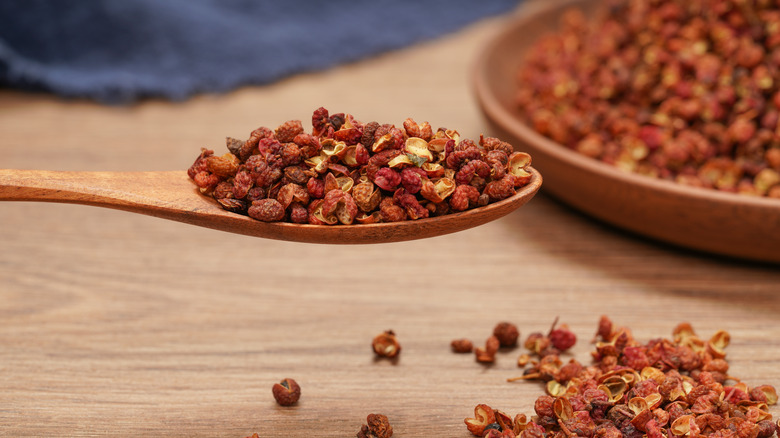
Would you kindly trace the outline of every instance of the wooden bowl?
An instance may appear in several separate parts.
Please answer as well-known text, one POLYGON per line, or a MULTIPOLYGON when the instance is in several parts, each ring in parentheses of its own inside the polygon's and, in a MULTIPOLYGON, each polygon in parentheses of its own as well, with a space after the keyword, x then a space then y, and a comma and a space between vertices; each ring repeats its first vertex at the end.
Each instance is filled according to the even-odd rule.
POLYGON ((496 135, 511 142, 519 149, 529 152, 533 158, 533 164, 545 177, 544 191, 583 212, 613 225, 657 240, 700 251, 752 260, 780 263, 780 200, 747 196, 681 185, 673 182, 626 172, 571 150, 537 133, 524 123, 521 110, 514 102, 516 88, 516 75, 526 52, 539 36, 556 30, 562 13, 570 7, 579 7, 587 14, 592 14, 599 2, 594 0, 553 1, 528 4, 480 53, 473 71, 473 86, 479 104, 496 135))

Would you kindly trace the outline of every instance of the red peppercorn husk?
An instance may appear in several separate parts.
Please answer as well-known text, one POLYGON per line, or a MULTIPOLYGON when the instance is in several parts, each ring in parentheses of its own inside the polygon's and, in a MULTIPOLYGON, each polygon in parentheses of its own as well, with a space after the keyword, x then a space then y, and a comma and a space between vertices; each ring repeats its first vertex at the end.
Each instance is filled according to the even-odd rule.
POLYGON ((689 185, 760 196, 780 197, 780 164, 776 158, 780 153, 780 5, 775 1, 707 0, 610 0, 591 20, 574 8, 562 16, 560 32, 540 38, 529 51, 518 75, 517 103, 525 113, 527 121, 536 131, 569 148, 624 170, 689 185))
POLYGON ((516 325, 512 323, 508 322, 499 322, 494 329, 493 334, 498 340, 501 347, 514 347, 517 343, 519 336, 519 331, 516 325))
POLYGON ((349 114, 331 114, 323 107, 313 113, 311 133, 306 133, 300 120, 287 121, 274 130, 264 127, 254 130, 246 140, 226 138, 228 153, 217 157, 212 150, 203 149, 187 173, 203 194, 210 195, 226 210, 266 222, 284 221, 320 225, 344 225, 424 219, 478 207, 510 197, 521 187, 529 183, 531 158, 527 153, 513 151, 512 146, 495 138, 480 138, 479 143, 461 137, 457 131, 441 128, 434 132, 429 123, 405 119, 402 127, 374 122, 362 123, 349 114))
POLYGON ((459 339, 456 339, 451 342, 451 347, 454 353, 471 353, 473 350, 473 343, 468 339, 463 338, 459 339))
POLYGON ((401 346, 395 333, 391 330, 384 331, 386 332, 381 333, 374 338, 372 342, 372 349, 376 355, 380 357, 395 358, 401 352, 401 346))
POLYGON ((389 438, 393 436, 393 428, 390 424, 387 416, 380 414, 369 414, 367 417, 367 424, 363 424, 357 434, 357 438, 389 438))
POLYGON ((285 378, 279 383, 274 384, 272 388, 272 394, 279 405, 284 406, 291 406, 297 403, 301 395, 301 388, 295 380, 289 378, 285 378))
MULTIPOLYGON (((768 408, 778 402, 777 390, 771 385, 750 386, 729 375, 725 349, 730 341, 730 334, 720 330, 707 339, 699 337, 688 322, 676 326, 671 339, 654 339, 645 343, 638 342, 627 328, 615 326, 605 315, 599 321, 591 365, 585 365, 573 359, 564 364, 556 354, 545 355, 526 370, 523 376, 507 380, 538 380, 545 383, 545 395, 539 396, 534 405, 535 415, 526 420, 525 414, 516 416, 510 431, 519 437, 612 437, 685 438, 707 436, 718 438, 735 437, 771 438, 779 427, 773 420, 768 408)), ((490 406, 480 404, 475 411, 475 418, 465 420, 469 430, 478 436, 485 421, 489 420, 490 406)), ((533 336, 528 346, 536 346, 544 335, 533 336)), ((499 428, 500 432, 509 431, 511 427, 506 423, 499 428)), ((501 419, 510 418, 502 412, 501 419)))

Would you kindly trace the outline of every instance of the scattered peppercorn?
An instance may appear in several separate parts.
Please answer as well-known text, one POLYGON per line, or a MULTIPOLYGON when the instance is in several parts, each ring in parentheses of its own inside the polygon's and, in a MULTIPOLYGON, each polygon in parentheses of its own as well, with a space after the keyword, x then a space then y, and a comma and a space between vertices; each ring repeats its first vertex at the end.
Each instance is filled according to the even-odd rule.
POLYGON ((294 379, 286 378, 279 383, 273 384, 272 391, 273 395, 277 403, 282 406, 290 406, 298 402, 301 394, 301 388, 294 379))
POLYGON ((499 341, 501 347, 512 347, 516 346, 518 339, 519 335, 519 331, 516 325, 509 322, 501 322, 494 327, 493 335, 497 337, 499 341))
POLYGON ((542 38, 530 49, 518 75, 517 104, 522 108, 528 123, 538 132, 571 149, 624 170, 688 185, 744 194, 780 198, 780 48, 780 3, 772 1, 716 0, 611 0, 605 2, 600 14, 590 21, 576 8, 562 15, 560 32, 542 38))
POLYGON ((361 428, 357 434, 357 438, 390 438, 393 434, 393 429, 389 422, 388 418, 382 414, 369 414, 367 417, 367 424, 362 425, 361 428))
MULTIPOLYGON (((617 327, 606 316, 602 316, 598 325, 592 365, 586 366, 573 359, 564 364, 556 353, 541 355, 522 376, 507 380, 537 380, 545 382, 546 394, 538 397, 534 404, 535 415, 529 418, 520 413, 511 421, 509 415, 483 404, 476 405, 474 418, 465 419, 468 430, 476 436, 491 436, 533 438, 589 437, 594 438, 692 438, 699 437, 720 438, 770 438, 776 434, 780 424, 774 423, 768 407, 778 402, 777 390, 770 385, 749 386, 728 374, 725 349, 730 341, 730 334, 719 330, 707 340, 698 337, 689 323, 680 323, 673 331, 672 339, 654 339, 646 343, 637 342, 627 328, 617 327), (726 380, 735 380, 735 384, 727 385, 726 380)), ((536 345, 547 337, 540 334, 525 345, 536 345)))
POLYGON ((484 347, 479 347, 475 349, 475 354, 477 362, 486 363, 492 363, 495 361, 495 357, 500 345, 499 339, 494 335, 487 339, 484 347))
POLYGON ((495 138, 480 136, 479 142, 460 137, 457 131, 441 128, 434 132, 429 123, 405 119, 402 127, 374 122, 362 123, 349 114, 329 114, 325 108, 319 108, 312 114, 312 134, 305 133, 301 121, 287 121, 274 130, 264 127, 254 130, 247 140, 226 138, 228 153, 217 157, 212 150, 203 149, 188 171, 188 175, 203 194, 212 196, 224 209, 266 222, 284 221, 315 225, 360 224, 422 219, 475 208, 510 197, 521 187, 529 183, 531 158, 527 153, 513 151, 512 146, 495 138))
POLYGON ((456 339, 451 342, 451 347, 454 353, 471 353, 473 350, 473 346, 472 342, 468 339, 463 338, 461 339, 456 339))
POLYGON ((374 338, 372 342, 372 348, 376 355, 380 357, 394 358, 401 352, 401 346, 395 334, 392 330, 388 330, 382 333, 381 333, 374 338))

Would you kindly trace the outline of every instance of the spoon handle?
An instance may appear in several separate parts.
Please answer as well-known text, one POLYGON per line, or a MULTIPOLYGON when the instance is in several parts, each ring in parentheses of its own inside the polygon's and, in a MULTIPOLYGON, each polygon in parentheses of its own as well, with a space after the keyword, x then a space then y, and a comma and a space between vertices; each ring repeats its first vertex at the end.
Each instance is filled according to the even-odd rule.
POLYGON ((179 171, 147 172, 96 172, 0 169, 0 201, 32 201, 69 203, 98 206, 160 216, 167 216, 166 212, 178 211, 192 208, 192 199, 182 199, 182 194, 194 190, 184 173, 179 171))
POLYGON ((228 212, 204 196, 199 196, 197 189, 184 171, 109 172, 91 171, 59 171, 0 169, 0 201, 33 201, 81 204, 122 210, 235 233, 262 236, 274 238, 279 232, 269 228, 268 224, 258 222, 247 217, 228 212))

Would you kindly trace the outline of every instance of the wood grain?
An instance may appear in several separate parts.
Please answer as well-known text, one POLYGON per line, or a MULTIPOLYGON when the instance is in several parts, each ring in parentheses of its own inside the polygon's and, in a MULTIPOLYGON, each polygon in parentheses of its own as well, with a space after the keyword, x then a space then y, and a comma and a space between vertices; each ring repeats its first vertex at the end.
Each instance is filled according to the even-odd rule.
MULTIPOLYGON (((398 437, 469 437, 463 422, 477 403, 488 403, 509 412, 531 412, 534 399, 543 391, 538 384, 505 382, 522 371, 514 365, 519 351, 500 352, 496 364, 487 368, 448 350, 451 339, 466 336, 480 344, 500 319, 517 323, 523 335, 547 328, 557 315, 581 337, 572 355, 586 362, 599 315, 608 314, 619 324, 629 325, 640 340, 669 335, 675 324, 687 319, 703 337, 723 328, 733 335, 728 351, 732 374, 751 384, 780 384, 780 272, 775 268, 687 252, 636 237, 592 221, 541 194, 523 208, 495 222, 466 231, 425 240, 366 246, 315 245, 256 239, 114 210, 63 204, 0 202, 0 437, 180 436, 241 438, 255 432, 264 437, 353 437, 369 412, 388 414, 398 437), (374 335, 392 327, 404 346, 399 362, 375 361, 368 345, 374 335), (295 378, 303 388, 301 403, 292 409, 277 407, 271 396, 271 385, 285 377, 295 378)), ((298 76, 267 87, 247 88, 223 96, 203 96, 181 103, 149 101, 130 107, 110 107, 5 91, 0 92, 0 162, 3 168, 102 171, 178 170, 189 166, 202 146, 220 147, 226 135, 246 135, 260 124, 274 126, 290 118, 305 119, 316 106, 354 113, 358 118, 401 122, 407 116, 454 128, 469 138, 487 130, 468 89, 468 65, 479 48, 506 20, 495 18, 434 42, 316 74, 298 76)))

